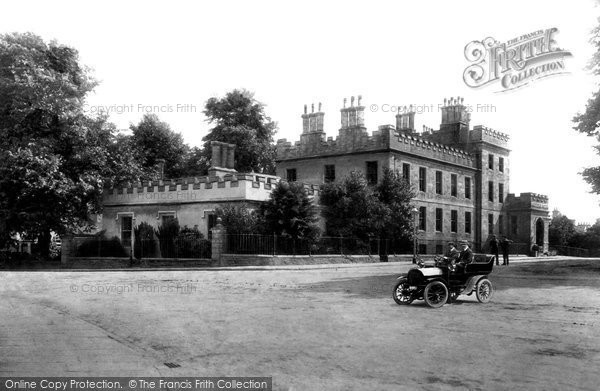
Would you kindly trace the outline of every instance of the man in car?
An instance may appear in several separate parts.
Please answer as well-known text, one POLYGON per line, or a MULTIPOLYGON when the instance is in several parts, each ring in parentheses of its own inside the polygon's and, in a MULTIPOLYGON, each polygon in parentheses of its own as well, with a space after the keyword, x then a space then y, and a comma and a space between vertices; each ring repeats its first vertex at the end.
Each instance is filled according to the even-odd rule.
POLYGON ((446 256, 449 260, 453 262, 457 260, 458 259, 460 255, 460 251, 456 248, 456 246, 454 242, 449 242, 448 245, 448 251, 446 255, 446 256))
POLYGON ((459 242, 461 249, 461 251, 458 258, 458 264, 457 264, 459 272, 464 272, 465 266, 473 261, 473 253, 471 249, 469 248, 469 244, 467 240, 463 240, 459 242))

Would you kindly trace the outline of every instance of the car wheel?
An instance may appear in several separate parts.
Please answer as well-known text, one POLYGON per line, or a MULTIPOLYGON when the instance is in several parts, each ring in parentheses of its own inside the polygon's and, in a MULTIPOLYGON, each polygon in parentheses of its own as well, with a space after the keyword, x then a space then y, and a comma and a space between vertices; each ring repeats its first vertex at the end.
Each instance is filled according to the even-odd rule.
POLYGON ((408 290, 409 286, 406 277, 398 280, 393 289, 392 296, 395 302, 400 305, 406 305, 410 304, 413 300, 412 296, 408 290))
POLYGON ((442 282, 438 281, 435 281, 428 283, 424 290, 424 299, 427 305, 433 308, 438 308, 442 306, 447 302, 449 295, 447 287, 442 282))
POLYGON ((475 291, 477 299, 480 303, 488 303, 491 299, 493 295, 494 289, 493 291, 493 286, 490 280, 486 278, 481 278, 478 282, 476 286, 476 291, 475 291))

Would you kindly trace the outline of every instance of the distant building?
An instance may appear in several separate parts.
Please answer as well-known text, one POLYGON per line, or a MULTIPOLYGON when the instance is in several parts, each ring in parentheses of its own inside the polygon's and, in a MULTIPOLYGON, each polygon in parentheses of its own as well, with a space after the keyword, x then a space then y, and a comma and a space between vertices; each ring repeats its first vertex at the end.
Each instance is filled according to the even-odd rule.
POLYGON ((589 223, 585 222, 583 223, 579 223, 575 225, 575 230, 580 233, 585 233, 592 225, 589 223))
POLYGON ((324 128, 324 114, 320 105, 309 113, 306 106, 302 115, 302 131, 299 141, 293 144, 285 139, 277 141, 277 175, 290 181, 317 183, 339 181, 353 170, 363 170, 369 183, 376 183, 381 179, 383 168, 397 170, 416 190, 414 202, 419 211, 418 224, 420 253, 442 253, 448 241, 466 239, 473 243, 476 250, 483 251, 492 234, 508 236, 512 241, 526 243, 530 248, 535 242, 547 252, 548 246, 548 197, 527 192, 518 196, 509 193, 510 177, 508 135, 482 126, 470 127, 470 114, 460 98, 445 99, 441 112, 442 116, 439 130, 425 128, 422 133, 415 132, 414 123, 415 113, 411 108, 396 115, 396 125, 384 125, 370 135, 364 125, 364 109, 359 95, 356 106, 353 96, 349 107, 345 99, 341 114, 341 125, 337 138, 327 137, 324 128))

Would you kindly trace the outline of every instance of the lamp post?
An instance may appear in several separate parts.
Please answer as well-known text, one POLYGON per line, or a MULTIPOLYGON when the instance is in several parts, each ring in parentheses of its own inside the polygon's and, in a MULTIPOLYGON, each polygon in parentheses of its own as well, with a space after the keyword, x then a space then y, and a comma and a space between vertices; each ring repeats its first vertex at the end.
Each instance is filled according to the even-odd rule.
POLYGON ((415 207, 411 210, 411 212, 413 219, 413 258, 412 263, 414 264, 416 263, 417 253, 417 219, 419 215, 419 210, 415 207))

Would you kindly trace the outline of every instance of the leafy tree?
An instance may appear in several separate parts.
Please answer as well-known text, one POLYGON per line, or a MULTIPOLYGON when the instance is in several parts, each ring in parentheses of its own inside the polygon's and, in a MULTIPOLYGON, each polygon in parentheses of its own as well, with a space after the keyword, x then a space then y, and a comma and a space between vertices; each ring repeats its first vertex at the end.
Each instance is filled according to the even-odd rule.
POLYGON ((301 239, 305 238, 313 240, 319 235, 319 229, 316 224, 318 219, 317 211, 312 201, 302 183, 295 182, 289 183, 285 181, 280 181, 272 192, 269 201, 261 205, 261 212, 265 220, 265 227, 268 233, 274 233, 278 235, 285 236, 295 239, 301 239))
POLYGON ((353 170, 341 183, 328 183, 321 188, 320 202, 323 207, 323 215, 326 221, 326 231, 329 236, 348 236, 366 239, 372 236, 376 236, 382 224, 375 218, 380 212, 380 205, 372 187, 368 183, 362 172, 353 170))
MULTIPOLYGON (((136 181, 142 178, 148 177, 147 170, 144 168, 134 152, 135 148, 130 136, 121 134, 117 130, 115 125, 109 122, 105 116, 87 119, 90 131, 87 132, 87 143, 88 157, 93 156, 94 160, 105 187, 111 187, 119 183, 127 181, 136 181)), ((94 161, 88 161, 91 166, 94 161)))
POLYGON ((210 166, 210 161, 209 157, 205 156, 203 149, 193 146, 195 147, 191 147, 185 161, 184 172, 184 176, 202 176, 207 175, 209 166, 210 166))
MULTIPOLYGON (((591 98, 587 101, 585 112, 577 114, 572 120, 575 124, 574 129, 577 131, 600 140, 600 90, 593 93, 591 98)), ((587 67, 596 75, 600 75, 600 24, 592 32, 590 42, 596 50, 587 67)), ((582 173, 584 180, 590 184, 593 192, 600 194, 600 166, 596 167, 591 167, 584 169, 582 173)), ((600 155, 600 145, 594 146, 600 155)))
POLYGON ((246 204, 240 205, 227 205, 221 208, 217 208, 215 212, 217 216, 221 218, 223 226, 226 228, 228 234, 248 234, 260 232, 262 228, 262 220, 260 215, 253 210, 248 208, 246 204))
POLYGON ((137 260, 143 257, 147 257, 154 256, 155 248, 154 228, 146 222, 142 222, 134 228, 134 255, 137 260))
POLYGON ((594 251, 589 255, 596 256, 600 255, 600 218, 595 223, 584 232, 576 232, 571 238, 569 242, 569 246, 583 248, 588 249, 594 251))
POLYGON ((558 213, 555 217, 553 217, 549 225, 549 229, 548 233, 549 237, 549 241, 550 245, 567 246, 571 245, 571 242, 576 233, 574 222, 566 216, 558 213))
POLYGON ((383 229, 380 230, 379 236, 383 238, 410 238, 412 229, 411 200, 416 196, 410 185, 405 181, 399 173, 384 167, 382 180, 376 187, 376 194, 378 199, 384 206, 383 210, 384 212, 383 218, 384 222, 383 229))
POLYGON ((203 140, 205 141, 203 153, 207 161, 211 155, 210 141, 218 141, 230 143, 236 145, 235 167, 238 171, 245 172, 251 171, 269 173, 274 173, 275 169, 274 159, 275 155, 275 148, 273 144, 273 136, 278 126, 265 113, 265 105, 257 101, 251 92, 236 89, 228 93, 222 98, 211 97, 206 103, 204 112, 209 122, 214 126, 203 140))
POLYGON ((181 134, 174 132, 167 123, 163 122, 154 114, 145 114, 141 121, 136 125, 131 125, 132 134, 130 143, 135 149, 137 158, 146 170, 149 176, 155 175, 157 171, 158 159, 165 159, 164 175, 168 178, 175 178, 184 176, 189 148, 185 143, 181 134))
POLYGON ((321 202, 326 223, 327 234, 333 236, 348 236, 360 238, 364 240, 373 237, 389 239, 405 239, 410 238, 411 230, 410 200, 414 197, 413 191, 398 173, 385 168, 382 180, 376 187, 369 185, 362 172, 358 171, 353 171, 340 183, 325 184, 321 191, 321 202))
POLYGON ((24 233, 31 237, 37 237, 42 255, 47 256, 52 231, 62 234, 88 225, 87 217, 99 209, 99 198, 104 184, 102 176, 107 174, 118 175, 116 165, 107 167, 107 143, 112 139, 104 137, 112 132, 101 119, 91 120, 84 115, 83 110, 86 95, 96 86, 96 81, 90 75, 88 69, 80 65, 77 50, 54 42, 46 43, 39 37, 30 33, 0 35, 0 222, 0 247, 16 233, 24 233))
POLYGON ((172 258, 176 257, 176 240, 180 232, 180 226, 177 218, 170 218, 162 221, 164 222, 156 229, 154 231, 155 236, 158 238, 161 255, 164 258, 172 258))

